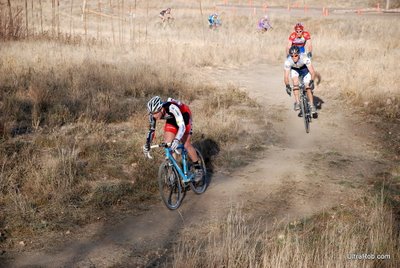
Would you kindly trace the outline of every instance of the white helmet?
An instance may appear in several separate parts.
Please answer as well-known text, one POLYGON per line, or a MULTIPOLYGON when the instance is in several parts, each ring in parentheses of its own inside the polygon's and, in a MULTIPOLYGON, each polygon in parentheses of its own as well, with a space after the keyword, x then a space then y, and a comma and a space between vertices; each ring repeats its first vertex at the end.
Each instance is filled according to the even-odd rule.
POLYGON ((155 96, 149 100, 147 104, 147 108, 149 113, 153 113, 158 112, 161 108, 163 103, 162 102, 161 98, 159 96, 155 96))

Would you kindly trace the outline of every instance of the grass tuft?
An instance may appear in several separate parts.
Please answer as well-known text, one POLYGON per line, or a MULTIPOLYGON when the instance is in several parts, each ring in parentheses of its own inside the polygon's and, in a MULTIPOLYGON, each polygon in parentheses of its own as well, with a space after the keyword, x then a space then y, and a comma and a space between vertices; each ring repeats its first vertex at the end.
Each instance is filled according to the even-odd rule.
POLYGON ((399 232, 394 227, 393 214, 381 197, 371 197, 367 195, 356 199, 348 206, 342 206, 304 220, 291 222, 281 226, 265 227, 259 221, 255 221, 243 215, 240 208, 233 208, 225 220, 218 222, 213 226, 208 226, 196 232, 196 238, 189 232, 185 233, 181 241, 175 249, 172 261, 173 267, 187 267, 186 264, 196 267, 331 267, 359 267, 360 263, 367 267, 398 267, 399 232), (357 256, 364 253, 374 259, 356 260, 357 256), (378 255, 383 258, 378 260, 378 255))

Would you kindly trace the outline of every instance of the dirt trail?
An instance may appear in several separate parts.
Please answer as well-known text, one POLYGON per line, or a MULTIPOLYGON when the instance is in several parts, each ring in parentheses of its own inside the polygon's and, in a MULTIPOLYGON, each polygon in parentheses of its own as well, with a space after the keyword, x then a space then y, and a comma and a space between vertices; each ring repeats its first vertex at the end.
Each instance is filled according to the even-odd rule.
POLYGON ((75 240, 38 252, 24 252, 14 259, 10 267, 148 267, 162 262, 166 246, 175 241, 183 227, 194 228, 223 217, 233 205, 241 204, 248 215, 261 218, 268 224, 308 216, 344 202, 358 190, 357 185, 364 183, 368 177, 384 167, 372 143, 368 141, 368 137, 359 135, 363 131, 355 127, 355 119, 345 114, 336 101, 323 98, 323 83, 314 94, 324 100, 318 121, 313 121, 310 134, 305 134, 303 122, 292 109, 292 100, 285 93, 282 80, 283 74, 282 67, 263 64, 258 64, 251 68, 245 67, 238 69, 218 69, 203 73, 205 77, 213 77, 214 82, 225 85, 229 83, 239 86, 265 107, 265 119, 279 136, 279 142, 269 146, 261 158, 229 175, 215 174, 210 185, 205 194, 198 196, 189 191, 179 211, 169 211, 160 203, 137 215, 126 217, 116 225, 96 223, 79 231, 80 235, 72 234, 75 240))

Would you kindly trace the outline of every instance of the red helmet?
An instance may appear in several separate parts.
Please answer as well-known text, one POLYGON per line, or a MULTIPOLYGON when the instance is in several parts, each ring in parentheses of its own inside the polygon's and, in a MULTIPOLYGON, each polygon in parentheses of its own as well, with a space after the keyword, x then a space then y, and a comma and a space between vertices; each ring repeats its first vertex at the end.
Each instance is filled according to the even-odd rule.
POLYGON ((299 30, 304 30, 304 27, 302 23, 300 22, 299 22, 294 26, 294 30, 301 29, 299 30))

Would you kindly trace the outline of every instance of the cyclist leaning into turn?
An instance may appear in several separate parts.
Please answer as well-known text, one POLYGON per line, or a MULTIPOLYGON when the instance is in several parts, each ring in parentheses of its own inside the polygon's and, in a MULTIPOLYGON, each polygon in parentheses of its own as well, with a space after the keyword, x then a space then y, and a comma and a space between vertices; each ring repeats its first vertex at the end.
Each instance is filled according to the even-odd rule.
POLYGON ((307 53, 308 58, 312 59, 312 47, 311 36, 309 32, 308 31, 304 31, 304 27, 302 23, 297 23, 294 27, 295 31, 290 34, 286 48, 286 53, 289 57, 289 50, 292 46, 296 46, 299 47, 300 53, 307 53))
POLYGON ((299 77, 302 77, 305 85, 308 98, 311 110, 312 115, 318 114, 313 101, 313 94, 315 73, 313 66, 310 59, 305 54, 301 53, 299 47, 295 46, 291 46, 288 52, 290 56, 285 60, 284 67, 284 82, 286 86, 286 91, 289 96, 291 96, 292 89, 289 80, 289 75, 292 80, 293 86, 293 94, 295 99, 294 108, 295 111, 300 110, 299 85, 299 77))
POLYGON ((174 151, 178 146, 181 141, 188 153, 188 154, 194 165, 196 172, 195 182, 202 180, 202 170, 195 149, 191 143, 192 127, 192 115, 188 106, 177 100, 169 98, 164 103, 159 96, 156 96, 151 98, 147 104, 147 109, 149 113, 149 119, 150 123, 149 130, 146 141, 146 143, 143 147, 143 152, 147 155, 150 150, 150 146, 155 134, 156 124, 156 120, 166 120, 164 128, 164 142, 169 143, 173 142, 170 147, 174 151))

